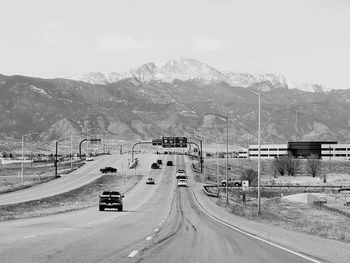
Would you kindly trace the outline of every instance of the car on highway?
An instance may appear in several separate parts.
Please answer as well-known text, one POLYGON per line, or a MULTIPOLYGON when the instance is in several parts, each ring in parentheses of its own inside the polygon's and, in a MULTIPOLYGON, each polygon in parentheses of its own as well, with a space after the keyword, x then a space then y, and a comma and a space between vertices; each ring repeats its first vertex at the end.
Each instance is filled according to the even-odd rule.
MULTIPOLYGON (((233 178, 229 178, 228 181, 228 186, 235 186, 237 187, 242 186, 242 180, 233 178)), ((224 188, 226 185, 226 180, 222 180, 221 183, 221 184, 224 188)))
POLYGON ((162 160, 160 159, 158 159, 157 162, 159 165, 162 165, 162 160))
POLYGON ((85 160, 88 161, 93 161, 94 159, 94 157, 93 156, 89 156, 88 158, 87 156, 85 160))
POLYGON ((146 180, 146 184, 155 184, 155 179, 151 177, 148 177, 146 180))
POLYGON ((100 171, 102 173, 116 173, 117 171, 117 169, 113 167, 104 167, 106 168, 101 168, 100 171))
POLYGON ((179 179, 177 182, 177 186, 180 187, 187 187, 187 180, 185 179, 179 179))
POLYGON ((173 162, 171 161, 167 161, 167 166, 173 166, 173 162))
POLYGON ((186 171, 182 169, 178 169, 180 170, 177 170, 176 175, 176 179, 186 179, 187 177, 186 171))
POLYGON ((118 209, 118 211, 122 211, 123 209, 123 201, 124 195, 120 194, 120 192, 116 191, 105 191, 100 195, 99 196, 99 211, 103 211, 107 208, 111 208, 118 209))
POLYGON ((160 167, 158 163, 152 163, 151 168, 152 169, 160 169, 160 167))

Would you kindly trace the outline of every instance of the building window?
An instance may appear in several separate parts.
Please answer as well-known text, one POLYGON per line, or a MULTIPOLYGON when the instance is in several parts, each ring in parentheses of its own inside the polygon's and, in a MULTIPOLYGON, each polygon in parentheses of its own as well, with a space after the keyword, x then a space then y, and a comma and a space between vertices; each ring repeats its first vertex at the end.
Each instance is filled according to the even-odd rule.
POLYGON ((273 151, 277 151, 277 148, 271 148, 268 150, 273 151))

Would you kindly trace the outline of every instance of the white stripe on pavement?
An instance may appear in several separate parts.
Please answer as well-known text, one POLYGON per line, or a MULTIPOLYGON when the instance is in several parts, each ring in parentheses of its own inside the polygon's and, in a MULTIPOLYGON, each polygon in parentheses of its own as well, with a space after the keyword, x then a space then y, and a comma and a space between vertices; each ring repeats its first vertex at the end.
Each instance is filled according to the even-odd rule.
POLYGON ((22 237, 25 239, 36 237, 38 235, 31 235, 29 236, 22 237))
POLYGON ((275 247, 295 255, 302 258, 310 261, 314 263, 323 263, 310 257, 306 256, 302 254, 291 250, 281 246, 273 243, 264 239, 254 235, 250 233, 240 229, 225 222, 216 218, 217 217, 213 216, 205 210, 204 209, 199 203, 193 191, 193 193, 194 199, 198 207, 208 216, 217 222, 222 224, 230 228, 248 236, 261 241, 275 247))
POLYGON ((135 256, 138 252, 137 250, 134 250, 127 256, 131 258, 135 256))

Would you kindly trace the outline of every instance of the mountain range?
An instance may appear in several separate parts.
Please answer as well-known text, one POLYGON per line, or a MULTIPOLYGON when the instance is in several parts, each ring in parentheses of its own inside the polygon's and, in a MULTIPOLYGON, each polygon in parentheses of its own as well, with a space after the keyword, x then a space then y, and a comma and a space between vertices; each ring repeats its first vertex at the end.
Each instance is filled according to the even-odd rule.
MULTIPOLYGON (((130 71, 134 75, 116 74, 108 75, 104 82, 92 84, 90 80, 54 79, 47 79, 19 76, 10 76, 0 75, 0 152, 14 147, 7 143, 16 141, 20 144, 22 135, 32 132, 39 133, 33 137, 38 141, 45 142, 62 139, 65 133, 89 134, 96 137, 106 136, 110 139, 133 143, 138 141, 169 136, 201 137, 208 143, 226 144, 226 121, 210 112, 229 117, 229 144, 240 147, 257 142, 257 121, 258 117, 257 96, 248 91, 261 92, 262 143, 283 143, 300 140, 335 140, 341 142, 350 142, 350 90, 341 90, 323 91, 322 87, 317 85, 308 85, 314 92, 300 90, 284 77, 270 74, 262 77, 239 73, 223 73, 195 60, 182 59, 159 65, 151 63, 130 71)), ((105 76, 101 73, 95 76, 105 76)))
POLYGON ((224 82, 233 86, 243 87, 258 86, 260 90, 267 91, 274 88, 278 88, 297 89, 310 92, 320 92, 325 90, 324 86, 317 84, 298 83, 294 81, 290 81, 284 76, 280 74, 262 74, 254 75, 249 73, 233 72, 223 72, 197 60, 190 58, 180 58, 168 61, 164 63, 147 63, 137 68, 133 68, 123 73, 113 72, 106 73, 96 72, 92 72, 74 76, 70 79, 87 82, 93 84, 109 84, 124 79, 133 78, 143 83, 147 83, 151 81, 160 81, 170 83, 176 80, 181 80, 185 81, 192 80, 200 80, 206 83, 215 82, 224 82))

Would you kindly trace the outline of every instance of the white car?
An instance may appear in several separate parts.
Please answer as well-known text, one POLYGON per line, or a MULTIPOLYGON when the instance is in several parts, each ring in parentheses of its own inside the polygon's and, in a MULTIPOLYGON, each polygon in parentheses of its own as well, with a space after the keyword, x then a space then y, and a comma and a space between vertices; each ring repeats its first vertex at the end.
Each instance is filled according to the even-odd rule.
POLYGON ((86 161, 93 161, 94 159, 94 157, 90 156, 92 157, 86 157, 86 161))
POLYGON ((185 179, 179 179, 177 182, 177 186, 180 187, 187 187, 187 180, 185 179))
POLYGON ((186 179, 187 178, 187 174, 186 174, 185 170, 178 170, 176 173, 176 179, 186 179))

